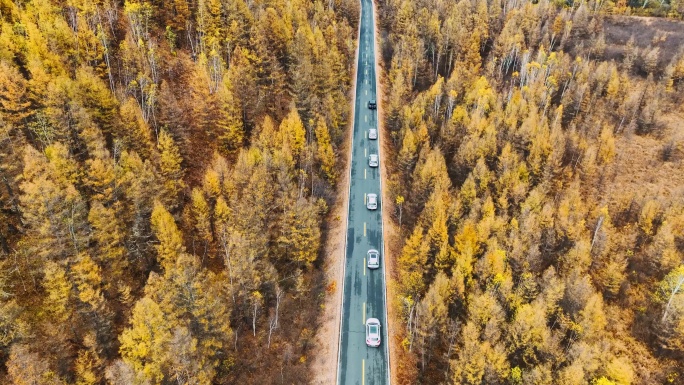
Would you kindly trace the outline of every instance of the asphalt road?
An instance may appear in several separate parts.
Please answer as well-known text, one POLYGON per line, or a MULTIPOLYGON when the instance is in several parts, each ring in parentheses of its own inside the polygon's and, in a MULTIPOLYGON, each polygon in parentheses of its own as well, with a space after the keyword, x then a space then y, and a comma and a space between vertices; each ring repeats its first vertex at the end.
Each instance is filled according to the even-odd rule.
MULTIPOLYGON (((382 232, 382 209, 380 172, 378 168, 369 168, 368 163, 368 154, 378 154, 378 140, 368 140, 368 128, 377 127, 377 110, 369 110, 368 100, 376 100, 376 76, 375 72, 373 12, 371 0, 361 0, 362 11, 356 84, 355 109, 353 132, 348 222, 346 246, 345 273, 343 289, 343 302, 338 377, 338 384, 389 384, 389 362, 386 314, 383 237, 382 232), (365 340, 365 321, 369 318, 377 318, 382 323, 382 340, 379 348, 367 347, 365 340), (380 269, 370 270, 366 267, 366 254, 371 247, 381 252, 380 269), (378 209, 372 212, 366 208, 365 201, 368 193, 377 194, 379 199, 378 209)), ((380 157, 380 164, 385 160, 380 157)))

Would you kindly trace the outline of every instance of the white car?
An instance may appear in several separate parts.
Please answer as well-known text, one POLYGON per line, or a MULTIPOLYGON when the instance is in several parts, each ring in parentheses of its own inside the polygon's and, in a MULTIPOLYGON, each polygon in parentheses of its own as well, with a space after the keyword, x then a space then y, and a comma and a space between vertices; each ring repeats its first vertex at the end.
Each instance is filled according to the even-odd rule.
POLYGON ((372 140, 376 140, 378 136, 378 133, 376 128, 370 128, 368 132, 368 138, 372 140))
POLYGON ((377 194, 368 194, 367 197, 367 203, 366 205, 369 210, 376 210, 377 208, 377 194))
POLYGON ((379 268, 380 263, 379 254, 378 250, 372 249, 370 249, 367 253, 367 267, 370 269, 375 269, 379 268))
POLYGON ((379 158, 378 154, 370 154, 369 157, 369 166, 375 168, 373 167, 378 167, 379 163, 379 158))
POLYGON ((372 347, 378 347, 381 342, 381 325, 378 319, 374 318, 369 318, 366 322, 366 342, 367 346, 372 347))

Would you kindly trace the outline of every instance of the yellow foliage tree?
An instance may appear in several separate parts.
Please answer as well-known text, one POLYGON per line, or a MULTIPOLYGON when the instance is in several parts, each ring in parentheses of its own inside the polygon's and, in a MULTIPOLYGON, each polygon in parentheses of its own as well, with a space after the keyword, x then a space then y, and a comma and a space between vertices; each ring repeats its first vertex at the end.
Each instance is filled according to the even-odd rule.
POLYGON ((163 129, 160 133, 157 147, 158 147, 160 158, 160 171, 164 181, 164 185, 167 192, 167 198, 164 202, 173 208, 177 203, 176 201, 179 191, 186 186, 183 181, 184 171, 181 166, 182 162, 182 158, 179 150, 170 134, 163 129))
POLYGON ((194 188, 191 195, 193 216, 195 229, 200 238, 207 243, 212 241, 211 222, 211 213, 210 208, 201 190, 197 188, 194 188))
POLYGON ((152 212, 151 221, 152 229, 159 243, 155 247, 157 251, 158 259, 161 266, 168 272, 169 267, 175 264, 176 260, 185 249, 182 243, 182 235, 170 213, 164 207, 160 202, 156 201, 152 212))
POLYGON ((170 321, 162 312, 158 304, 149 298, 143 297, 134 306, 131 318, 131 326, 123 331, 119 338, 120 344, 119 351, 124 361, 131 365, 141 381, 149 381, 156 384, 162 383, 164 376, 164 367, 167 359, 168 343, 171 338, 170 321))
POLYGON ((318 147, 317 150, 318 159, 321 164, 322 169, 329 182, 334 185, 337 178, 337 174, 335 153, 330 138, 328 128, 323 118, 319 118, 316 125, 315 132, 318 147))
POLYGON ((306 143, 306 131, 298 113, 296 108, 292 108, 286 118, 281 123, 279 127, 279 138, 282 142, 287 144, 293 156, 297 159, 302 156, 306 143))

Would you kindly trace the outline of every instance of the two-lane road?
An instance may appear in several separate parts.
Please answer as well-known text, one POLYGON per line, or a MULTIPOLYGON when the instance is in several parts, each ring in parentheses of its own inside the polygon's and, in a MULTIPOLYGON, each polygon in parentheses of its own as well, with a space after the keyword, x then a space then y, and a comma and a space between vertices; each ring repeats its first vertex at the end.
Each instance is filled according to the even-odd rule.
POLYGON ((359 39, 359 49, 356 82, 355 111, 353 130, 348 222, 346 246, 345 266, 338 375, 338 384, 371 384, 376 385, 389 384, 389 362, 385 294, 384 254, 382 228, 382 200, 379 199, 378 210, 371 211, 366 208, 367 193, 381 195, 380 169, 368 167, 368 158, 369 154, 379 154, 379 140, 369 140, 368 135, 370 128, 377 128, 377 110, 368 109, 368 101, 380 99, 376 96, 375 52, 373 7, 370 0, 361 0, 362 12, 359 39), (365 336, 365 323, 368 318, 380 319, 382 335, 380 348, 366 347, 365 336), (372 248, 380 251, 380 269, 370 270, 366 266, 367 251, 372 248))

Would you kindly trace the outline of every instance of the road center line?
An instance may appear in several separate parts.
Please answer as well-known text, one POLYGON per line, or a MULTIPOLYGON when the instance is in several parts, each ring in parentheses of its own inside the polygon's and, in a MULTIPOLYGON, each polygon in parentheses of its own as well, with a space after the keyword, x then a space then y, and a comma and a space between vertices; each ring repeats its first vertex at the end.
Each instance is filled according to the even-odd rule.
POLYGON ((365 385, 365 359, 362 359, 362 385, 365 385))
POLYGON ((366 205, 367 195, 367 193, 364 193, 364 205, 366 205))

